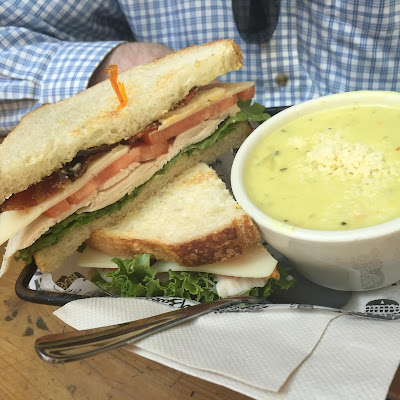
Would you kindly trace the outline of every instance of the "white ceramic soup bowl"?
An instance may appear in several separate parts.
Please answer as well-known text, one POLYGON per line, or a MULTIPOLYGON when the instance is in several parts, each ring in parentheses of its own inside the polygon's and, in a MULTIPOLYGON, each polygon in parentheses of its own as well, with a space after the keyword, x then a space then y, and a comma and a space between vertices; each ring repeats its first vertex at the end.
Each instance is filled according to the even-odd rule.
MULTIPOLYGON (((262 235, 266 242, 286 257, 301 274, 310 280, 323 286, 338 290, 353 291, 371 290, 387 286, 400 280, 400 217, 378 225, 358 229, 334 231, 305 229, 293 226, 270 217, 260 210, 253 202, 246 192, 243 182, 243 168, 251 152, 265 136, 294 120, 317 111, 328 110, 351 104, 365 104, 395 106, 400 106, 400 94, 392 92, 360 91, 332 95, 310 100, 287 109, 272 117, 255 129, 242 145, 234 159, 231 175, 232 190, 237 201, 252 218, 258 226, 262 235)), ((400 125, 399 127, 399 145, 400 143, 400 125)))

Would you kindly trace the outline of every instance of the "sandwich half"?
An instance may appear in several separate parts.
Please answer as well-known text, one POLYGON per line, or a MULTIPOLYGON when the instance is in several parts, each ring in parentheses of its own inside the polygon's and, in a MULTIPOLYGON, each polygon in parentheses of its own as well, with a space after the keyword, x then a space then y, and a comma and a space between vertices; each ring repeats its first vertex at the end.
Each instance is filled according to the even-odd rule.
POLYGON ((118 224, 92 232, 86 247, 79 258, 78 265, 95 268, 100 272, 93 279, 99 286, 118 295, 127 296, 174 296, 192 298, 198 301, 208 301, 216 298, 237 295, 249 292, 258 296, 267 297, 275 286, 290 287, 283 270, 281 277, 277 269, 277 262, 261 244, 258 231, 251 219, 235 201, 215 171, 204 163, 199 163, 184 172, 141 205, 126 215, 118 224))
POLYGON ((225 84, 219 83, 209 84, 217 77, 241 67, 242 57, 239 47, 232 40, 222 40, 193 47, 178 51, 144 66, 136 67, 117 76, 114 69, 109 82, 102 82, 66 100, 43 106, 26 115, 0 146, 0 199, 1 203, 0 224, 0 243, 8 242, 1 269, 0 276, 8 269, 16 257, 29 264, 34 258, 40 271, 53 271, 88 238, 92 232, 119 220, 183 171, 200 161, 209 162, 233 147, 238 147, 251 130, 247 123, 248 119, 261 121, 267 118, 262 106, 256 104, 250 105, 255 85, 251 82, 225 84))

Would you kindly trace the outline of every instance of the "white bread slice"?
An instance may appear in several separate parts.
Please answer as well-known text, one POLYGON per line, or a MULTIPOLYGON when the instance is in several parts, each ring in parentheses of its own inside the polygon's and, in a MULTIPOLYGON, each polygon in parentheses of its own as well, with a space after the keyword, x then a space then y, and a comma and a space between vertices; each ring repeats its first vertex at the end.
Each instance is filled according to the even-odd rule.
POLYGON ((0 203, 8 196, 23 190, 59 169, 65 163, 73 159, 78 151, 104 144, 112 144, 131 137, 139 132, 146 126, 167 112, 175 104, 187 95, 192 87, 206 85, 217 77, 242 66, 242 55, 238 46, 231 40, 221 40, 198 46, 194 46, 172 53, 149 64, 133 68, 119 75, 119 81, 124 83, 129 103, 124 108, 117 110, 118 102, 117 97, 108 80, 98 84, 70 98, 55 104, 47 104, 26 115, 0 146, 0 203))
POLYGON ((138 207, 149 198, 154 195, 177 176, 196 164, 200 162, 210 163, 233 148, 240 146, 244 139, 248 136, 252 129, 247 122, 243 122, 236 125, 235 130, 219 140, 207 149, 195 152, 189 156, 184 155, 171 165, 167 169, 162 175, 156 175, 147 183, 143 187, 137 196, 120 210, 80 227, 74 228, 59 240, 56 244, 38 251, 34 256, 37 265, 40 271, 44 272, 46 271, 50 272, 54 270, 85 241, 89 238, 92 232, 111 226, 124 218, 126 214, 138 207))
POLYGON ((149 253, 160 259, 174 262, 188 267, 209 264, 227 260, 242 254, 249 246, 259 241, 260 237, 256 227, 249 217, 235 201, 224 184, 213 169, 203 163, 199 163, 181 174, 176 179, 165 186, 156 194, 130 212, 122 221, 112 227, 93 232, 88 242, 91 247, 109 254, 114 254, 124 257, 131 257, 137 254, 149 253))

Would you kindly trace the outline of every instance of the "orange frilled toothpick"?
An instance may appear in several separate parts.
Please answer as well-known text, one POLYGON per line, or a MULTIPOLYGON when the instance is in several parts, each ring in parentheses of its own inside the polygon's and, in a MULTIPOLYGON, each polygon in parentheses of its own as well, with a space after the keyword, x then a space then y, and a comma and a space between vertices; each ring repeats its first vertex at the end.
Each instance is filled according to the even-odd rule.
POLYGON ((111 65, 106 69, 104 71, 105 73, 110 74, 109 79, 114 90, 117 95, 118 99, 120 103, 116 110, 118 110, 126 106, 128 101, 126 93, 124 86, 124 84, 120 82, 118 82, 118 66, 116 65, 111 65))

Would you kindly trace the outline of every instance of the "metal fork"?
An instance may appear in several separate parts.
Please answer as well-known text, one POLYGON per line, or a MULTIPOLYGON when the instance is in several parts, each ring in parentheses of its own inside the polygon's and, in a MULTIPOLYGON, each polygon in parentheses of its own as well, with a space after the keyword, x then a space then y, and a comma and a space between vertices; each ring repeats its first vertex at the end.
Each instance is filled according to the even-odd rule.
POLYGON ((301 309, 330 311, 350 315, 378 319, 391 320, 400 319, 400 314, 374 314, 313 305, 299 304, 275 304, 263 299, 247 296, 232 297, 220 299, 207 303, 200 304, 127 323, 107 328, 101 328, 47 335, 36 340, 35 348, 39 356, 45 361, 52 363, 63 363, 78 360, 104 352, 141 339, 153 334, 211 312, 220 311, 234 305, 242 304, 246 305, 253 304, 261 304, 263 308, 280 309, 297 308, 301 309))

